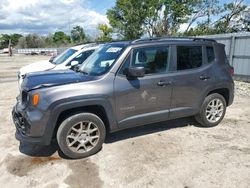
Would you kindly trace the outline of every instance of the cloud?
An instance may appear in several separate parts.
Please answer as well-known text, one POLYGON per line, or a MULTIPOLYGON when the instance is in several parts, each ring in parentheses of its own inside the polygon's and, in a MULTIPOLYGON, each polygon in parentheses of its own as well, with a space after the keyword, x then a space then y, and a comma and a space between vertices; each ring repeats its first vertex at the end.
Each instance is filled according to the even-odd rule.
POLYGON ((74 26, 79 25, 83 27, 87 33, 92 34, 92 33, 96 34, 97 30, 96 28, 98 24, 103 23, 108 23, 106 16, 88 8, 86 4, 90 3, 86 0, 53 0, 55 1, 47 0, 24 0, 20 1, 12 0, 1 0, 0 9, 0 33, 10 32, 12 33, 16 32, 27 33, 36 32, 34 33, 45 34, 52 33, 56 31, 61 30, 68 33, 70 29, 74 26))

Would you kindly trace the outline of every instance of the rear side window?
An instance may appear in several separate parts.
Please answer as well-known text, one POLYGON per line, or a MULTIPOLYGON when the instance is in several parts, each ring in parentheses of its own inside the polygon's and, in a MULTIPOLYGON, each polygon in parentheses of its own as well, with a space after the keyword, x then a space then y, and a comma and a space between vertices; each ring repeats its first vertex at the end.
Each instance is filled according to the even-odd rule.
POLYGON ((202 66, 202 46, 177 46, 177 70, 183 70, 197 68, 201 66, 202 66))
POLYGON ((207 46, 206 48, 207 54, 207 61, 208 63, 212 63, 214 61, 215 57, 214 51, 213 47, 211 47, 207 46))

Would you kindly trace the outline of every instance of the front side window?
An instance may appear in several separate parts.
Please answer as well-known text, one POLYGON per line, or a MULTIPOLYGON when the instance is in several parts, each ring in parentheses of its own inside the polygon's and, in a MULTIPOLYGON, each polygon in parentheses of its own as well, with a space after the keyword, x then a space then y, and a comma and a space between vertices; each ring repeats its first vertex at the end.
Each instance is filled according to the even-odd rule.
POLYGON ((86 60, 84 64, 80 67, 80 71, 86 74, 94 76, 97 76, 105 74, 112 66, 120 56, 124 50, 125 49, 125 45, 112 43, 110 44, 106 44, 102 46, 97 50, 88 58, 86 60))
POLYGON ((151 47, 136 49, 133 52, 133 56, 131 66, 138 67, 144 67, 145 69, 145 73, 148 74, 160 73, 167 72, 169 67, 169 47, 164 46, 162 47, 151 47))
POLYGON ((73 49, 72 49, 68 49, 62 53, 55 58, 52 63, 54 64, 58 64, 56 65, 63 63, 65 61, 76 52, 78 51, 73 49))
POLYGON ((130 65, 131 56, 130 53, 128 57, 127 57, 119 70, 118 74, 122 75, 126 75, 127 72, 126 72, 128 69, 130 65))
POLYGON ((182 70, 198 68, 198 67, 202 66, 202 46, 177 46, 177 70, 182 70))

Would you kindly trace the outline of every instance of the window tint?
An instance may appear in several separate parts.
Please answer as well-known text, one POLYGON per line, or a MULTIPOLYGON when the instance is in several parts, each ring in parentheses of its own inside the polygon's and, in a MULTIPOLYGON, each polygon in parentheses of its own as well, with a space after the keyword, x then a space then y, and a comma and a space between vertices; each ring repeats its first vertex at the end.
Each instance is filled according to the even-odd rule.
POLYGON ((207 61, 208 63, 212 63, 214 61, 215 57, 215 56, 214 52, 213 47, 206 47, 207 55, 207 61))
POLYGON ((177 70, 181 70, 197 68, 201 66, 202 66, 202 46, 177 46, 177 70))
POLYGON ((133 55, 132 66, 140 67, 144 67, 145 69, 145 73, 148 74, 155 73, 159 73, 166 72, 167 71, 169 66, 168 67, 169 48, 170 47, 152 47, 148 48, 145 48, 135 49, 133 55))

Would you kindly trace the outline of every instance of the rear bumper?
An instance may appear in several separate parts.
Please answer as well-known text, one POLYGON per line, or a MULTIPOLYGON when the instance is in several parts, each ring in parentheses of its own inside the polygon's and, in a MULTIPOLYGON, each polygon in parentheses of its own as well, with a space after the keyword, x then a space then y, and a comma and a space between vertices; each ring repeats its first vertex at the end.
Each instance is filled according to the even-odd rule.
POLYGON ((230 106, 233 102, 234 98, 234 90, 235 92, 234 88, 235 86, 234 81, 231 85, 231 89, 229 90, 229 94, 228 105, 226 106, 230 106))

